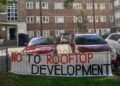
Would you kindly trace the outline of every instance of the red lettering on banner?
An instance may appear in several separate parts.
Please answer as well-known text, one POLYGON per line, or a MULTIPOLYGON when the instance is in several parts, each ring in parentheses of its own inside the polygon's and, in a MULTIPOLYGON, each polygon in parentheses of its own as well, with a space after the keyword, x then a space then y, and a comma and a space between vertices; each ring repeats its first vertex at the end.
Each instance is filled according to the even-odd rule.
POLYGON ((81 53, 79 59, 82 64, 87 63, 91 62, 90 61, 93 57, 93 53, 81 53))
POLYGON ((47 58, 47 64, 75 64, 73 63, 79 64, 79 63, 83 64, 90 63, 90 62, 93 57, 93 53, 82 53, 78 54, 63 54, 55 56, 53 55, 48 55, 47 58))
POLYGON ((60 61, 62 65, 63 64, 69 63, 69 59, 67 55, 62 55, 60 60, 62 61, 60 61))
POLYGON ((71 63, 72 64, 76 62, 77 64, 78 62, 76 61, 79 61, 75 58, 77 58, 75 54, 70 54, 69 57, 69 63, 71 63))
POLYGON ((22 54, 21 53, 13 52, 11 54, 11 58, 13 63, 18 63, 22 61, 22 54))
POLYGON ((92 58, 93 59, 94 56, 93 53, 88 53, 88 64, 92 58))
POLYGON ((88 62, 88 59, 86 58, 88 58, 85 53, 81 53, 83 54, 80 54, 79 61, 84 64, 88 62))
POLYGON ((50 55, 48 55, 47 58, 47 64, 52 64, 53 63, 53 59, 51 58, 54 58, 50 55))

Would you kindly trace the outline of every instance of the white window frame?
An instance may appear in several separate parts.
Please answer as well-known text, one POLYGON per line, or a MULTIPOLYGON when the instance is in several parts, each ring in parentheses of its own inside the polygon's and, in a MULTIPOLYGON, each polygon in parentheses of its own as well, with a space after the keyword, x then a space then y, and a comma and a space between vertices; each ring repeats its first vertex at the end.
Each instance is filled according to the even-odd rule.
POLYGON ((100 22, 106 22, 107 20, 106 16, 100 16, 100 22))
POLYGON ((54 5, 54 9, 59 9, 60 10, 64 9, 64 3, 62 2, 55 2, 54 5))
POLYGON ((82 16, 73 16, 73 22, 75 23, 79 23, 77 22, 81 23, 84 22, 82 20, 82 16))
POLYGON ((40 16, 36 16, 36 23, 39 23, 40 25, 40 16))
POLYGON ((98 8, 98 3, 96 3, 94 4, 96 11, 98 8))
POLYGON ((64 23, 64 16, 55 16, 55 23, 64 23))
POLYGON ((88 10, 92 10, 93 8, 93 4, 91 2, 86 4, 86 9, 88 10))
POLYGON ((82 9, 82 4, 78 2, 74 2, 73 5, 73 9, 82 9))
POLYGON ((56 30, 55 31, 55 36, 60 36, 61 34, 65 32, 65 30, 63 29, 59 29, 61 30, 58 29, 56 30))
POLYGON ((36 31, 36 36, 39 37, 41 36, 41 31, 37 30, 39 31, 36 31))
POLYGON ((26 16, 26 23, 33 24, 35 20, 34 17, 35 16, 26 16))
POLYGON ((93 21, 93 16, 87 16, 88 22, 93 23, 94 19, 93 21))
POLYGON ((42 16, 42 23, 46 23, 45 24, 49 23, 49 16, 42 16))
MULTIPOLYGON (((48 9, 48 2, 42 1, 41 4, 42 9, 45 9, 43 10, 48 9)), ((35 7, 36 9, 40 9, 40 1, 38 0, 35 2, 35 7)))
POLYGON ((30 30, 32 31, 28 31, 28 36, 31 38, 35 36, 34 31, 30 30))
POLYGON ((89 28, 88 31, 88 33, 94 33, 94 29, 93 28, 89 28))
POLYGON ((99 5, 99 9, 102 10, 104 10, 106 8, 106 4, 104 3, 100 3, 99 5))
POLYGON ((34 2, 32 1, 26 1, 26 9, 33 9, 34 7, 34 2))
POLYGON ((16 21, 18 16, 17 15, 17 6, 16 2, 11 1, 9 2, 8 3, 7 10, 8 14, 7 12, 7 20, 10 21, 16 21), (8 10, 9 10, 10 11, 8 11, 8 10))
POLYGON ((37 0, 35 3, 35 7, 36 9, 40 9, 40 4, 39 0, 37 0))
POLYGON ((48 9, 49 7, 48 6, 48 2, 41 2, 42 9, 48 9))
POLYGON ((43 30, 43 37, 49 37, 50 35, 50 30, 43 30))
POLYGON ((99 21, 99 16, 95 16, 95 22, 98 23, 99 21))

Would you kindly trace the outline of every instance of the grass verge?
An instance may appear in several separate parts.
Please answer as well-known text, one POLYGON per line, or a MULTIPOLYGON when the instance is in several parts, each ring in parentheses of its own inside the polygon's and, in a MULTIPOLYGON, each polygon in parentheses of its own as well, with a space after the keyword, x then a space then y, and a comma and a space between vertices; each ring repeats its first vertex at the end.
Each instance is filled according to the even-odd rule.
POLYGON ((120 77, 116 77, 116 76, 112 77, 108 77, 106 78, 107 77, 97 78, 66 78, 58 77, 60 78, 56 77, 49 77, 33 76, 23 76, 11 74, 0 74, 0 86, 120 86, 120 77))

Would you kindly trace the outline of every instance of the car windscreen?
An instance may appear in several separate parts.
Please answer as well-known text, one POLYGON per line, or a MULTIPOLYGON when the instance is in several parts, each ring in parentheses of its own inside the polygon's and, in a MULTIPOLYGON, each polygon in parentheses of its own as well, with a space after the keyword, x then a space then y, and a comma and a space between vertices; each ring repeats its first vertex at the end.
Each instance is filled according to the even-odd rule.
POLYGON ((88 45, 101 44, 106 44, 105 40, 103 38, 96 35, 86 35, 82 36, 77 36, 75 39, 75 43, 77 44, 84 45, 88 45))
POLYGON ((54 43, 53 40, 54 39, 48 38, 36 38, 38 39, 34 39, 29 42, 28 46, 39 45, 49 45, 54 43))
POLYGON ((119 38, 120 40, 120 34, 113 34, 115 35, 111 35, 110 39, 113 40, 118 41, 119 38))

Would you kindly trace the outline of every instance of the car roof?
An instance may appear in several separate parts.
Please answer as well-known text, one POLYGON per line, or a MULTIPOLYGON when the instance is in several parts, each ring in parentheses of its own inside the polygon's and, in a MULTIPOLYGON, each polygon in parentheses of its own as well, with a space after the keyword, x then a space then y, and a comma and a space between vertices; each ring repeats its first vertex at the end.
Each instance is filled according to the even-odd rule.
POLYGON ((117 33, 112 33, 107 36, 106 39, 106 40, 110 38, 111 36, 116 35, 120 35, 120 32, 115 32, 117 33))
POLYGON ((115 32, 117 33, 112 33, 109 35, 120 34, 120 32, 115 32))
POLYGON ((89 34, 75 34, 75 38, 77 36, 87 36, 92 35, 90 36, 98 35, 96 34, 91 34, 87 33, 89 34))
POLYGON ((45 39, 50 37, 34 37, 30 39, 33 41, 39 39, 45 39))

